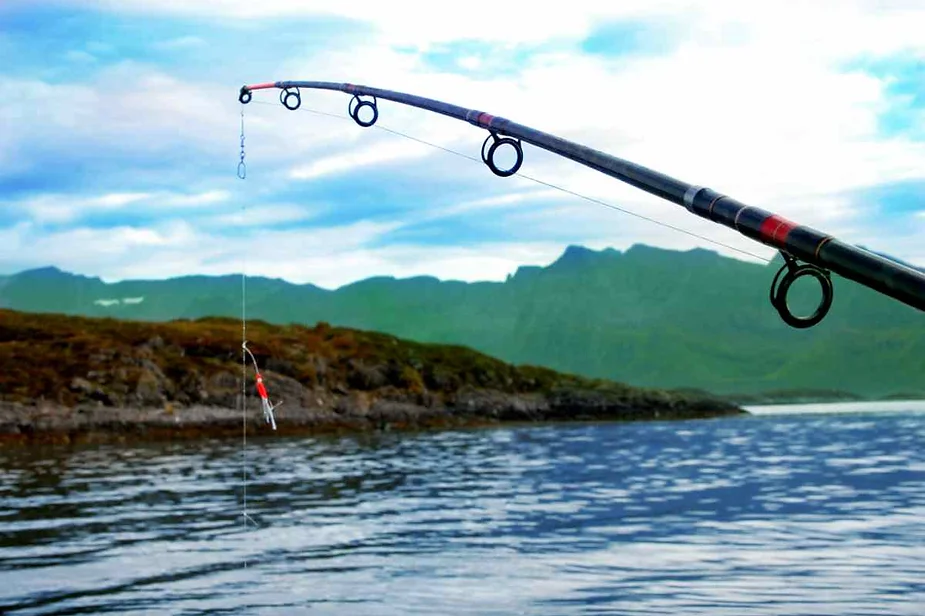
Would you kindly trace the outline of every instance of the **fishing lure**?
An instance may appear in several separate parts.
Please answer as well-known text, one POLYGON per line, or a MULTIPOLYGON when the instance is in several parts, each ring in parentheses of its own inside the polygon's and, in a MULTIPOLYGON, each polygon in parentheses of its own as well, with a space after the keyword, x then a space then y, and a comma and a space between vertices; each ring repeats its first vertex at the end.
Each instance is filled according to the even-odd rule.
POLYGON ((282 400, 274 405, 270 402, 267 390, 258 366, 256 359, 252 353, 247 347, 247 342, 243 341, 242 347, 252 360, 255 370, 256 388, 260 398, 265 420, 265 421, 270 424, 275 431, 277 428, 273 411, 283 403, 282 400))

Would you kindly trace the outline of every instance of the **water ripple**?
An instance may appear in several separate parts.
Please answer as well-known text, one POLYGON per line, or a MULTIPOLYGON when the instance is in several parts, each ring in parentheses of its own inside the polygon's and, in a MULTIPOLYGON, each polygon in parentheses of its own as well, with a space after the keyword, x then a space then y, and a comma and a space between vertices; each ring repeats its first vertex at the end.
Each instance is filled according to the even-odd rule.
POLYGON ((240 444, 226 441, 123 447, 111 446, 0 451, 0 612, 11 614, 207 613, 212 614, 563 614, 921 614, 925 608, 925 413, 858 415, 779 415, 694 422, 565 425, 324 439, 249 439, 248 511, 260 526, 244 529, 240 444))

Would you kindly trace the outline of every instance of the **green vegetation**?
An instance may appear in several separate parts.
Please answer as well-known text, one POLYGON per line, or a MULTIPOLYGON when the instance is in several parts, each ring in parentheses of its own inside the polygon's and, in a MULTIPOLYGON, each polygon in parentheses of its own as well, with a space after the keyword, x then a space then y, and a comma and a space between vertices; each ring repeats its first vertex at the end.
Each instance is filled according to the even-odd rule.
MULTIPOLYGON (((249 343, 274 400, 285 400, 281 418, 282 431, 440 426, 505 421, 600 419, 630 420, 708 417, 742 412, 735 405, 710 396, 631 387, 624 384, 554 372, 546 368, 511 365, 464 347, 408 342, 386 334, 354 330, 321 323, 311 327, 250 321, 247 327, 249 343)), ((0 308, 0 442, 11 435, 17 439, 36 432, 67 433, 93 430, 114 433, 154 428, 172 436, 191 428, 196 435, 221 433, 240 434, 240 401, 242 369, 241 322, 231 318, 208 318, 157 323, 17 312, 0 308)), ((247 364, 249 396, 253 396, 253 368, 247 364)))
MULTIPOLYGON (((69 407, 85 399, 86 388, 92 388, 91 398, 113 406, 171 401, 183 403, 201 403, 209 381, 226 374, 233 382, 241 369, 241 323, 225 317, 155 323, 23 313, 0 309, 0 382, 3 400, 25 402, 51 396, 53 401, 69 407), (164 381, 163 399, 146 400, 128 384, 164 381)), ((311 328, 297 325, 273 326, 261 321, 248 321, 249 348, 266 372, 290 377, 305 386, 347 390, 369 390, 389 387, 416 392, 450 393, 464 386, 487 388, 505 392, 547 392, 557 387, 589 387, 627 394, 635 389, 623 385, 561 374, 548 369, 526 366, 516 367, 463 347, 407 342, 385 334, 345 329, 320 323, 311 328)))
MULTIPOLYGON (((340 326, 379 331, 421 342, 464 345, 512 363, 539 365, 575 374, 661 388, 695 388, 741 399, 781 390, 837 391, 839 396, 885 397, 897 393, 925 397, 925 320, 922 313, 835 275, 835 304, 826 320, 810 330, 793 330, 781 322, 768 300, 768 288, 781 261, 766 265, 743 262, 700 249, 678 252, 638 245, 624 252, 571 247, 549 267, 524 267, 503 283, 466 283, 423 277, 399 280, 385 277, 371 278, 332 291, 270 279, 249 278, 247 313, 274 324, 328 322, 340 326)), ((240 313, 240 278, 195 276, 161 281, 129 281, 112 284, 44 268, 12 276, 0 291, 0 305, 24 311, 46 311, 158 321, 209 316, 237 317, 240 313), (93 302, 110 299, 108 307, 93 302)))

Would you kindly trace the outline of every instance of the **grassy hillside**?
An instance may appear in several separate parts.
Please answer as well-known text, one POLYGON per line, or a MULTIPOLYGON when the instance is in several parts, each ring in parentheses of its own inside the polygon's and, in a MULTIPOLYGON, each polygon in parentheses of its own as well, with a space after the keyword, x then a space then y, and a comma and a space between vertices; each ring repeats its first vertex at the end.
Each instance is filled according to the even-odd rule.
MULTIPOLYGON (((322 320, 341 326, 380 331, 418 341, 466 345, 509 362, 534 364, 577 374, 663 388, 698 388, 722 394, 752 395, 772 390, 837 390, 868 397, 881 397, 900 392, 925 396, 925 314, 835 275, 835 304, 826 320, 810 330, 793 330, 783 323, 768 302, 768 289, 780 262, 765 265, 744 262, 699 249, 683 252, 636 246, 624 252, 571 247, 549 267, 524 267, 504 282, 465 283, 421 277, 399 280, 386 277, 371 278, 332 291, 270 279, 250 278, 247 313, 273 323, 313 324, 322 320)), ((17 309, 153 320, 240 315, 240 277, 191 277, 160 281, 129 281, 112 284, 48 269, 18 274, 0 292, 0 304, 17 309)))

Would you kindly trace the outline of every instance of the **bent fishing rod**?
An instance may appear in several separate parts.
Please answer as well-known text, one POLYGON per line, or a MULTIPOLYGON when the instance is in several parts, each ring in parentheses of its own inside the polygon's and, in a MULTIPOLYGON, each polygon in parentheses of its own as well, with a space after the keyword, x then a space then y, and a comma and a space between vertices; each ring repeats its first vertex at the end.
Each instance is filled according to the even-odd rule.
POLYGON ((747 205, 710 188, 690 184, 623 159, 491 114, 415 95, 355 84, 315 81, 279 81, 244 86, 239 91, 239 103, 246 104, 251 102, 254 91, 277 88, 281 104, 293 112, 301 106, 301 89, 332 90, 353 95, 348 105, 348 113, 359 126, 366 128, 373 126, 379 118, 378 99, 383 99, 452 117, 488 131, 481 153, 482 160, 494 174, 500 177, 512 177, 520 168, 524 159, 522 143, 527 143, 574 161, 685 208, 691 213, 735 230, 749 238, 779 250, 785 263, 773 278, 769 295, 771 303, 785 323, 799 329, 812 327, 822 321, 830 310, 834 296, 831 271, 919 310, 925 311, 925 273, 757 207, 747 205), (799 316, 792 313, 787 302, 787 294, 794 282, 803 276, 815 279, 820 285, 823 297, 811 316, 799 316), (511 146, 517 157, 510 168, 500 168, 494 158, 502 146, 511 146), (363 109, 369 110, 366 118, 360 116, 363 109))

